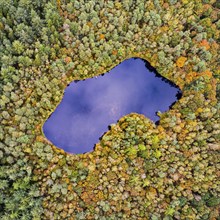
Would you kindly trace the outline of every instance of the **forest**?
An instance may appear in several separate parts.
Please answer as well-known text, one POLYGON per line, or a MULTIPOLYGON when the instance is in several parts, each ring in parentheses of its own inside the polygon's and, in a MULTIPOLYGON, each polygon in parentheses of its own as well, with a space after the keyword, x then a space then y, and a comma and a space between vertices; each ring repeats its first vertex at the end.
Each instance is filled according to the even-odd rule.
POLYGON ((0 220, 16 219, 20 220, 57 219, 79 220, 90 219, 106 220, 131 219, 170 220, 175 219, 203 219, 220 220, 220 69, 219 65, 220 55, 220 0, 49 0, 1 0, 0 5, 0 162, 0 220), (123 117, 106 132, 92 152, 84 154, 69 154, 50 143, 43 134, 42 126, 61 100, 66 87, 71 81, 85 79, 103 74, 124 60, 133 57, 138 57, 146 60, 164 77, 177 85, 182 90, 182 98, 168 111, 161 114, 158 126, 141 114, 130 114, 123 117))

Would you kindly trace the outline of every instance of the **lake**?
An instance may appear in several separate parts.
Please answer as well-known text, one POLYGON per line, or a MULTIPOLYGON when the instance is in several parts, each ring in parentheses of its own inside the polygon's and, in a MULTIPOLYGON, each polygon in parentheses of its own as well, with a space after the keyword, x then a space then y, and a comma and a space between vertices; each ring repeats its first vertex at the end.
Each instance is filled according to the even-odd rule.
POLYGON ((99 138, 107 131, 110 124, 116 123, 123 116, 133 112, 143 114, 154 122, 158 122, 159 118, 156 114, 157 111, 163 112, 167 111, 174 102, 181 97, 181 91, 176 86, 166 79, 162 77, 150 66, 148 62, 138 58, 131 58, 124 61, 114 68, 102 76, 95 77, 80 81, 74 81, 68 85, 65 91, 64 96, 61 102, 45 123, 43 127, 43 131, 46 137, 56 146, 63 149, 67 152, 78 154, 92 151, 96 143, 99 142, 99 138))

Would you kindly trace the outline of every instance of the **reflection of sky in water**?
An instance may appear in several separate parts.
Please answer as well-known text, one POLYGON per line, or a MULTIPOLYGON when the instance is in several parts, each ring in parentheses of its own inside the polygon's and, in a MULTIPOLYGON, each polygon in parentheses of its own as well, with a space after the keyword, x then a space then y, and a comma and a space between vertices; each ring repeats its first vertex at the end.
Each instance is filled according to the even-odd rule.
POLYGON ((98 142, 100 137, 108 130, 108 125, 114 123, 123 116, 132 112, 141 113, 155 122, 160 118, 154 114, 157 110, 163 112, 169 109, 169 106, 177 99, 176 95, 179 90, 171 86, 160 78, 156 77, 155 74, 147 69, 143 60, 131 58, 125 61, 103 76, 87 79, 85 81, 73 82, 66 88, 64 97, 60 104, 51 116, 45 123, 43 128, 45 135, 52 143, 68 152, 77 153, 81 153, 88 152, 93 150, 94 144, 98 142))

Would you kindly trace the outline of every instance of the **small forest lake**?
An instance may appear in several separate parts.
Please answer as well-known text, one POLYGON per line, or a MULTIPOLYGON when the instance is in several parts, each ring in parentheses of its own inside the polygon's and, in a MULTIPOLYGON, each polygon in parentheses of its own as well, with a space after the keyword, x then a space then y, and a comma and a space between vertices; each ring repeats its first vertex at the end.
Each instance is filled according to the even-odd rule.
POLYGON ((150 66, 148 62, 139 58, 131 58, 124 61, 105 74, 100 76, 79 81, 74 81, 69 84, 65 90, 63 99, 47 120, 43 126, 43 131, 46 137, 56 146, 63 149, 67 152, 77 154, 89 152, 93 150, 95 144, 99 142, 99 138, 107 131, 110 124, 116 123, 121 117, 134 112, 136 113, 143 114, 154 122, 158 122, 159 118, 156 114, 157 111, 163 112, 167 111, 174 102, 181 97, 181 92, 176 85, 161 76, 150 66))

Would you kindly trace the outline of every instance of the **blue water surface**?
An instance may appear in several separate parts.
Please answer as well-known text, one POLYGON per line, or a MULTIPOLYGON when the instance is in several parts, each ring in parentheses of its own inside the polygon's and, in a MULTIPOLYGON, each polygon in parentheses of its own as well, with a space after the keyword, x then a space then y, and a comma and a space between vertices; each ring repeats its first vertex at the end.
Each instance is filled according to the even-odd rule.
POLYGON ((110 124, 115 123, 123 116, 133 112, 143 114, 154 122, 160 120, 156 114, 157 110, 163 112, 169 110, 169 106, 175 102, 181 93, 177 87, 167 80, 159 76, 155 71, 151 72, 149 69, 149 63, 139 58, 131 58, 124 61, 103 76, 88 79, 76 82, 74 80, 65 90, 64 96, 61 102, 45 123, 43 127, 43 131, 46 137, 56 146, 63 149, 67 152, 78 154, 92 151, 94 146, 102 135, 107 131, 110 124))

